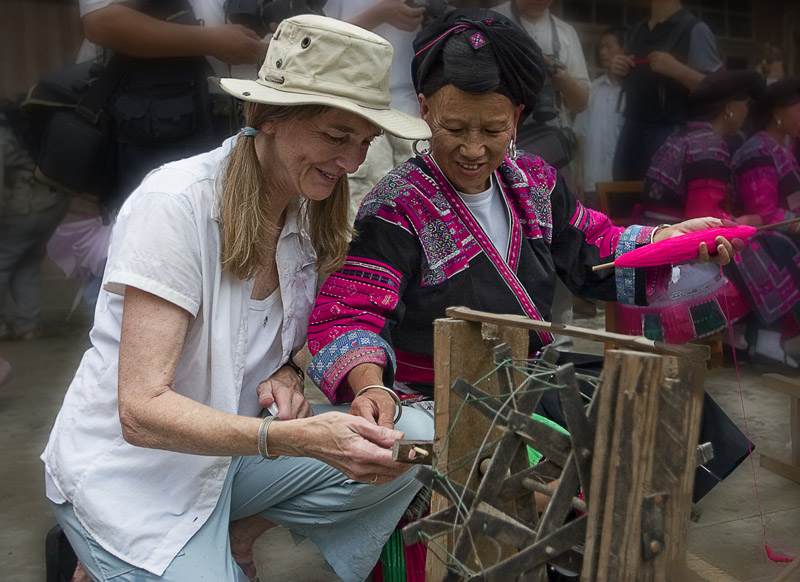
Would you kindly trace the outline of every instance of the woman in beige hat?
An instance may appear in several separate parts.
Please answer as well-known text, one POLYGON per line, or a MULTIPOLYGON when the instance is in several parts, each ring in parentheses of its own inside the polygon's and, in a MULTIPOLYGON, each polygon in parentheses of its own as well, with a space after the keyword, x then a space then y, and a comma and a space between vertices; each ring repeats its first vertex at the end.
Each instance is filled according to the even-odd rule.
MULTIPOLYGON (((390 446, 415 419, 407 414, 393 430, 339 411, 315 415, 303 394, 303 375, 295 357, 305 343, 307 321, 315 295, 317 272, 332 271, 342 263, 349 235, 346 173, 359 167, 373 138, 385 131, 410 139, 430 136, 424 121, 390 110, 388 84, 392 47, 378 36, 348 24, 315 15, 285 20, 276 32, 257 81, 222 79, 223 89, 245 100, 246 128, 214 151, 166 165, 150 174, 124 204, 117 219, 88 349, 70 386, 44 454, 47 492, 53 511, 92 580, 234 581, 246 578, 232 555, 228 525, 256 515, 258 532, 270 521, 314 541, 343 580, 363 580, 374 564, 385 541, 418 488, 413 472, 392 461, 390 446)), ((247 559, 249 540, 239 550, 247 559)))

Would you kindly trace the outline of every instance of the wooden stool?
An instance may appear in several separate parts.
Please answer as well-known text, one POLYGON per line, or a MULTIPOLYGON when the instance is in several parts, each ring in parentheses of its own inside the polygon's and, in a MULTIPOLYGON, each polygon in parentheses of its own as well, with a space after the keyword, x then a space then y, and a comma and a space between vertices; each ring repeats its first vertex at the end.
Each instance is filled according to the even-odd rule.
POLYGON ((774 373, 769 373, 762 375, 763 387, 772 390, 789 395, 791 399, 790 422, 791 448, 791 456, 789 463, 765 454, 761 454, 760 461, 760 466, 791 480, 800 483, 800 379, 790 377, 774 373))

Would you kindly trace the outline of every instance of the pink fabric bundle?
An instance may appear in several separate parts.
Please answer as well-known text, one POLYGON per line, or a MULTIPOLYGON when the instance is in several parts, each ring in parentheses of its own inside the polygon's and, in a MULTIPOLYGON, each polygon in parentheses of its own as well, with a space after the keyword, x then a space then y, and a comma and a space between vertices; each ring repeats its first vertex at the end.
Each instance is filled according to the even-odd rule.
POLYGON ((619 268, 632 268, 656 266, 673 263, 678 263, 697 258, 699 244, 705 242, 712 255, 716 248, 716 237, 721 236, 729 240, 736 239, 747 240, 756 233, 756 228, 744 225, 733 227, 726 227, 714 228, 698 231, 667 239, 635 249, 622 255, 615 260, 614 265, 619 268))

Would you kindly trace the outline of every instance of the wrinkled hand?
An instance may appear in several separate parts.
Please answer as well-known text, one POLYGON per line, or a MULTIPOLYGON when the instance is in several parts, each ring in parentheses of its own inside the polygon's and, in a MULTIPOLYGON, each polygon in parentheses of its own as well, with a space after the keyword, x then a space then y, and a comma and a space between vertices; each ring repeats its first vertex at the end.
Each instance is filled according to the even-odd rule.
POLYGON ((404 31, 413 32, 422 24, 425 8, 407 5, 403 0, 384 0, 378 4, 374 8, 377 12, 381 21, 404 31))
POLYGON ((313 416, 313 410, 304 395, 304 388, 303 383, 294 369, 288 366, 283 366, 273 376, 259 384, 257 388, 259 403, 263 408, 267 408, 275 402, 278 407, 277 419, 286 420, 313 416))
POLYGON ((649 54, 648 58, 650 62, 650 67, 652 71, 666 76, 675 77, 680 69, 683 65, 675 57, 669 53, 664 51, 654 51, 649 54))
POLYGON ((394 428, 393 420, 396 413, 396 404, 393 398, 383 390, 377 389, 373 389, 365 392, 352 401, 349 414, 361 417, 374 424, 390 429, 394 428))
MULTIPOLYGON (((654 238, 654 242, 709 228, 730 227, 736 227, 736 222, 707 217, 688 220, 659 230, 654 238)), ((729 263, 733 254, 742 250, 745 246, 745 242, 740 239, 733 239, 729 241, 720 235, 716 239, 716 254, 711 255, 705 243, 700 243, 698 257, 699 262, 713 262, 720 265, 725 265, 729 263)))
POLYGON ((634 55, 617 55, 612 58, 609 69, 611 74, 620 77, 626 77, 635 66, 634 55))
POLYGON ((290 430, 292 424, 299 428, 291 440, 295 455, 314 457, 330 465, 354 480, 378 485, 388 482, 404 473, 410 465, 393 461, 391 448, 395 440, 404 438, 403 432, 376 425, 361 417, 335 412, 329 412, 281 426, 282 423, 272 423, 269 434, 279 437, 283 430, 290 430))
POLYGON ((207 29, 211 35, 209 50, 210 55, 229 65, 246 65, 250 64, 261 65, 266 55, 267 44, 263 42, 253 30, 242 25, 236 24, 225 24, 207 29))

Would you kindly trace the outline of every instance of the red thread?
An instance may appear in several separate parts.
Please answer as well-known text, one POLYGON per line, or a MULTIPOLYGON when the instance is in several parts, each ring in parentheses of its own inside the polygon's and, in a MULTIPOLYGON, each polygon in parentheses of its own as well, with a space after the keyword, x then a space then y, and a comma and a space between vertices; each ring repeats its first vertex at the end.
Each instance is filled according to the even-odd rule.
MULTIPOLYGON (((730 340, 739 391, 746 436, 748 447, 748 456, 750 461, 754 484, 756 498, 763 535, 766 554, 773 562, 780 563, 787 563, 791 562, 795 559, 784 555, 774 554, 768 544, 766 530, 760 500, 757 483, 756 472, 752 455, 752 449, 749 434, 747 419, 741 384, 733 332, 732 326, 729 321, 728 326, 730 340)), ((722 266, 720 266, 720 272, 724 277, 722 266)), ((724 297, 726 304, 726 314, 727 312, 727 297, 724 297)))
POLYGON ((629 268, 659 266, 665 264, 682 262, 697 258, 699 244, 705 242, 711 254, 717 249, 716 237, 722 236, 729 240, 737 238, 745 241, 756 233, 756 228, 744 225, 733 227, 712 228, 693 232, 663 240, 643 246, 623 254, 615 260, 614 265, 619 268, 629 268))

